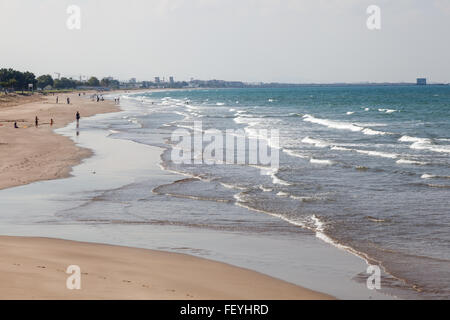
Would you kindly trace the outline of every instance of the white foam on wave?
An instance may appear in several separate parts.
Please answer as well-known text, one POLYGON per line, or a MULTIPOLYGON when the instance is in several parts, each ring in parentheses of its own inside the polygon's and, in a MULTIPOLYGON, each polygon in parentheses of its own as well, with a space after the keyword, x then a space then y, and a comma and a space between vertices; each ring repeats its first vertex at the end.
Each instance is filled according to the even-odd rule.
POLYGON ((343 151, 356 152, 358 153, 367 155, 377 157, 387 158, 394 159, 398 158, 398 155, 396 154, 378 151, 370 150, 365 150, 355 149, 338 146, 334 146, 330 149, 332 150, 343 151))
POLYGON ((282 179, 277 176, 278 170, 279 169, 274 169, 270 174, 270 175, 272 179, 272 183, 275 184, 287 186, 293 185, 292 184, 282 179))
POLYGON ((398 157, 398 155, 390 153, 382 152, 378 151, 366 150, 356 150, 355 148, 355 151, 359 153, 368 155, 373 156, 381 157, 385 158, 389 158, 394 159, 398 157))
POLYGON ((272 188, 268 188, 262 185, 260 185, 259 188, 264 192, 272 192, 273 190, 272 188))
POLYGON ((312 158, 310 159, 310 163, 324 165, 333 165, 334 163, 333 161, 325 159, 326 160, 322 159, 318 159, 312 158))
POLYGON ((400 159, 395 162, 398 164, 404 164, 421 165, 425 165, 428 163, 414 160, 403 159, 400 159))
POLYGON ((440 153, 450 153, 450 145, 434 145, 430 143, 426 142, 415 142, 409 147, 412 149, 423 150, 427 150, 440 153))
POLYGON ((388 133, 381 131, 379 131, 368 128, 364 128, 362 131, 364 134, 369 135, 385 135, 388 133))
POLYGON ((291 156, 303 159, 307 159, 308 157, 295 152, 295 151, 289 149, 283 148, 282 151, 291 156))
POLYGON ((345 115, 352 115, 356 112, 352 112, 350 111, 345 113, 347 114, 345 115))
POLYGON ((339 121, 323 119, 316 118, 307 114, 303 116, 303 120, 309 122, 322 125, 330 128, 342 130, 346 130, 354 132, 361 132, 367 135, 383 135, 388 134, 387 132, 377 131, 369 128, 365 128, 351 123, 339 121))
POLYGON ((434 144, 432 140, 427 138, 412 137, 410 136, 404 135, 398 140, 401 142, 413 142, 410 146, 411 149, 422 150, 426 150, 441 153, 450 153, 450 145, 442 145, 434 144))
POLYGON ((428 174, 424 174, 420 177, 423 179, 450 179, 450 176, 443 176, 428 174))
POLYGON ((338 146, 334 146, 330 149, 332 150, 343 151, 354 151, 354 149, 347 148, 345 147, 338 146))
POLYGON ((239 194, 233 196, 236 200, 236 205, 246 208, 250 210, 265 213, 271 216, 276 217, 293 225, 308 229, 314 232, 317 238, 325 242, 334 246, 339 249, 349 252, 362 259, 369 265, 369 257, 365 254, 354 249, 350 247, 339 243, 326 235, 325 230, 325 224, 315 215, 310 216, 308 220, 312 220, 313 226, 311 226, 311 223, 307 223, 308 217, 302 219, 303 221, 297 219, 293 219, 285 216, 285 215, 251 207, 245 204, 245 200, 239 194))
POLYGON ((381 112, 389 114, 396 112, 398 112, 398 110, 390 109, 378 109, 379 112, 381 112))
POLYGON ((405 135, 398 139, 398 141, 403 142, 430 142, 432 141, 426 138, 425 138, 412 137, 410 136, 405 135))
POLYGON ((327 142, 323 140, 307 137, 306 137, 300 141, 307 144, 311 144, 317 147, 321 147, 322 148, 330 146, 330 143, 327 142))

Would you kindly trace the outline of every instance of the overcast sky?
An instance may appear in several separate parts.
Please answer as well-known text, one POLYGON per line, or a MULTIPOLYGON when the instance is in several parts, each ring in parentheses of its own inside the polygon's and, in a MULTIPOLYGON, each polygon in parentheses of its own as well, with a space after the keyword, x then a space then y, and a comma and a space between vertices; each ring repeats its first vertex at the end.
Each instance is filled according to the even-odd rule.
POLYGON ((155 76, 175 76, 176 80, 201 79, 218 79, 251 81, 306 82, 415 81, 415 77, 424 76, 435 82, 450 82, 450 0, 200 0, 0 0, 0 66, 32 71, 36 74, 59 72, 66 76, 112 76, 123 80, 135 77, 139 80, 151 80, 155 76), (381 30, 371 31, 366 27, 367 7, 373 3, 381 8, 381 30), (81 9, 81 30, 69 30, 65 24, 69 16, 66 12, 68 5, 78 5, 81 9))

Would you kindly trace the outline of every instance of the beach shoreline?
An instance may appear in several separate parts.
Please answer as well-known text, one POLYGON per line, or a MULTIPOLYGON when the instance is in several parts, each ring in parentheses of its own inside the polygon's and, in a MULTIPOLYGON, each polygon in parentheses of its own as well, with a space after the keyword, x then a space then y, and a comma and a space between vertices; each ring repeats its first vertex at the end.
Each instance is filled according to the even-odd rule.
POLYGON ((320 293, 253 271, 218 262, 182 254, 118 246, 45 238, 13 237, 0 236, 0 246, 2 250, 2 256, 0 260, 0 280, 2 284, 0 291, 0 299, 128 299, 138 299, 197 300, 201 299, 222 300, 231 299, 248 300, 252 299, 271 300, 298 300, 335 299, 331 296, 320 293), (66 272, 69 266, 74 265, 80 268, 81 289, 67 289, 66 282, 73 272, 66 272))
MULTIPOLYGON (((55 239, 0 236, 0 246, 2 250, 2 256, 0 260, 1 278, 0 299, 332 299, 333 297, 249 270, 188 255, 127 247, 120 247, 55 239), (83 290, 68 290, 65 285, 68 275, 64 272, 67 266, 80 264, 83 278, 87 278, 83 290), (159 265, 153 263, 157 257, 159 265), (153 284, 141 283, 149 280, 153 284), (193 265, 186 268, 186 263, 193 265)), ((60 96, 60 102, 69 96, 71 104, 53 103, 56 96, 45 97, 43 101, 33 102, 0 109, 0 119, 10 125, 18 119, 22 120, 18 129, 4 125, 0 128, 4 142, 2 146, 2 169, 0 173, 0 189, 5 189, 41 181, 65 178, 71 175, 72 168, 94 154, 90 149, 79 146, 69 137, 56 133, 53 129, 62 128, 73 122, 77 111, 81 113, 82 119, 97 114, 121 111, 112 101, 94 102, 77 93, 60 96), (36 114, 40 120, 40 126, 36 129, 32 123, 36 114), (56 123, 51 127, 48 122, 51 117, 56 123)))
POLYGON ((55 103, 58 95, 42 97, 42 100, 23 104, 0 107, 0 154, 2 161, 0 168, 0 190, 39 181, 54 179, 65 178, 69 176, 73 166, 77 165, 84 159, 92 155, 91 151, 77 146, 69 139, 54 132, 54 129, 64 127, 75 120, 75 115, 78 110, 82 118, 104 113, 115 112, 121 110, 111 101, 94 102, 86 98, 93 92, 89 92, 84 95, 77 93, 63 94, 59 95, 59 103, 55 103), (39 126, 35 128, 35 117, 39 118, 39 126), (66 103, 66 98, 70 98, 70 104, 66 103), (14 122, 17 122, 18 128, 14 128, 14 122), (51 118, 55 124, 50 125, 51 118))

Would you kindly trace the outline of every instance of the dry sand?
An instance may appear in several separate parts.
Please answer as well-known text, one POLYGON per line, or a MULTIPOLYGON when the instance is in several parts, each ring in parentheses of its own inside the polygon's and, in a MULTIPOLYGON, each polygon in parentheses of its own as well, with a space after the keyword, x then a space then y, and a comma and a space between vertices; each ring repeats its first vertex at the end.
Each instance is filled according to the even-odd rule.
POLYGON ((95 244, 43 238, 0 237, 0 299, 330 299, 331 297, 252 271, 225 264, 186 255, 134 248, 95 244), (67 279, 70 275, 65 273, 69 265, 78 265, 81 270, 81 290, 69 290, 66 286, 67 279))
MULTIPOLYGON (((187 255, 124 247, 84 243, 53 239, 12 237, 0 237, 0 299, 329 299, 333 297, 319 293, 252 271, 187 255), (65 272, 69 265, 78 265, 81 269, 81 290, 68 290, 65 285, 68 276, 65 272)), ((20 105, 0 105, 0 189, 26 184, 35 181, 67 177, 71 171, 71 167, 79 163, 82 159, 91 155, 91 151, 77 147, 69 138, 61 136, 53 132, 54 128, 62 127, 75 120, 75 111, 80 111, 82 117, 119 110, 112 102, 94 102, 74 94, 59 96, 60 104, 55 104, 56 97, 52 96, 20 105), (42 124, 37 128, 34 127, 34 118, 37 114, 42 124), (71 98, 72 105, 64 104, 67 96, 71 98), (20 129, 14 129, 14 121, 19 121, 20 129), (51 128, 49 122, 52 117, 56 123, 51 128)))

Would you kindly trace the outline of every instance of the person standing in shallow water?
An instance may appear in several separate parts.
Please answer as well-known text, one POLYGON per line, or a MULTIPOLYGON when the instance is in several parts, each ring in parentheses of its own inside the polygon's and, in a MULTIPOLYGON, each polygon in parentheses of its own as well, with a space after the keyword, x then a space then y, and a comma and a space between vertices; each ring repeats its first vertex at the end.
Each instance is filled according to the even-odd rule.
POLYGON ((77 127, 78 128, 79 127, 80 113, 77 111, 76 115, 77 127))

